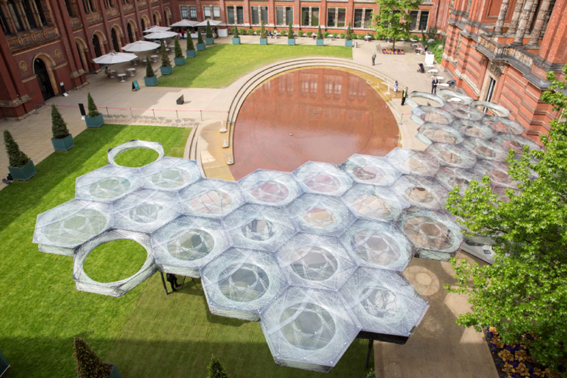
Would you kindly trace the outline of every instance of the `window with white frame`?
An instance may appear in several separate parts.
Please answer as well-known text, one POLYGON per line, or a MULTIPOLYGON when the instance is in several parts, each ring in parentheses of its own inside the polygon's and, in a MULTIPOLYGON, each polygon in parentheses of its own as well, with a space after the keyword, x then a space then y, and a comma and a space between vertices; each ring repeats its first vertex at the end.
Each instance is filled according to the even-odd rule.
POLYGON ((251 23, 254 25, 260 25, 261 21, 264 21, 264 25, 268 23, 268 7, 266 6, 252 6, 251 9, 251 23))
POLYGON ((429 11, 425 11, 419 10, 417 11, 412 11, 411 10, 410 15, 412 19, 411 23, 410 28, 413 31, 423 31, 427 30, 427 27, 429 15, 429 11))
POLYGON ((326 11, 328 12, 327 17, 327 27, 345 27, 346 23, 346 8, 339 8, 331 7, 326 11))
POLYGON ((243 16, 243 7, 241 6, 228 6, 227 9, 227 16, 228 24, 242 24, 244 23, 243 16))
POLYGON ((204 18, 207 19, 219 19, 220 17, 220 10, 219 6, 215 6, 205 5, 204 7, 203 5, 203 10, 204 18))
POLYGON ((277 6, 276 9, 276 25, 281 26, 285 25, 289 25, 289 23, 293 23, 293 7, 287 6, 277 6))
POLYGON ((189 6, 189 15, 190 19, 197 19, 197 13, 196 6, 189 6))
POLYGON ((189 17, 188 7, 186 6, 180 6, 180 11, 182 20, 183 19, 188 19, 189 17))
POLYGON ((359 28, 366 29, 371 28, 372 24, 372 9, 355 9, 354 12, 353 28, 359 28))
POLYGON ((301 16, 301 25, 304 26, 319 26, 319 7, 302 7, 301 16))

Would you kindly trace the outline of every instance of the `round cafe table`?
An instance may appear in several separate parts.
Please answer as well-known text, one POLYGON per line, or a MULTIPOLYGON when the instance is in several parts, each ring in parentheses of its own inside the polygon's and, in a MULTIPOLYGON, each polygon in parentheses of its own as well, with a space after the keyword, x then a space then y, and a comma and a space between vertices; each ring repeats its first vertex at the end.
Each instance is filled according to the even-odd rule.
POLYGON ((129 75, 129 76, 134 77, 136 72, 136 68, 128 68, 127 71, 129 75))
POLYGON ((125 75, 125 73, 121 73, 117 75, 117 76, 120 80, 121 83, 125 82, 126 73, 125 75))

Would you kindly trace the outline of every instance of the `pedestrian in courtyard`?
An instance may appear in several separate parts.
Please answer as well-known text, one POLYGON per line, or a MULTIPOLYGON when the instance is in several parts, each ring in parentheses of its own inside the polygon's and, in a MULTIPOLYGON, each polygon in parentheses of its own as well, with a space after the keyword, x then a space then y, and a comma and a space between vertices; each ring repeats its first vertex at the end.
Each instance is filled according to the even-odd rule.
POLYGON ((399 88, 399 84, 397 80, 395 80, 393 87, 393 92, 397 92, 399 88))
POLYGON ((170 283, 173 292, 177 291, 176 287, 177 288, 181 286, 182 285, 179 285, 177 281, 177 277, 173 274, 171 274, 167 273, 166 276, 167 281, 170 283))
POLYGON ((402 92, 402 96, 401 105, 404 106, 405 104, 406 99, 408 92, 408 87, 406 87, 402 92))
POLYGON ((437 78, 435 76, 432 81, 432 88, 431 92, 432 94, 436 94, 436 90, 439 82, 437 78))
POLYGON ((376 53, 374 50, 372 53, 372 63, 373 67, 375 65, 376 53))

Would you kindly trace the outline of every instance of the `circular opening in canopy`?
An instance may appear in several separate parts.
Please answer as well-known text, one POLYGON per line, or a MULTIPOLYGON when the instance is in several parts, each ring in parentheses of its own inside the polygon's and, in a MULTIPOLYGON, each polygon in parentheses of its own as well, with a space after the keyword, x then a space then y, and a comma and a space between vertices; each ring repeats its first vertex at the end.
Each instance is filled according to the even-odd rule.
POLYGON ((95 281, 103 283, 119 281, 131 277, 140 270, 147 258, 147 251, 142 245, 132 240, 115 240, 100 245, 90 252, 85 261, 83 267, 86 274, 95 281))
POLYGON ((159 156, 158 152, 152 149, 141 147, 124 150, 121 152, 114 158, 114 162, 118 165, 126 167, 138 168, 149 164, 157 160, 159 156))

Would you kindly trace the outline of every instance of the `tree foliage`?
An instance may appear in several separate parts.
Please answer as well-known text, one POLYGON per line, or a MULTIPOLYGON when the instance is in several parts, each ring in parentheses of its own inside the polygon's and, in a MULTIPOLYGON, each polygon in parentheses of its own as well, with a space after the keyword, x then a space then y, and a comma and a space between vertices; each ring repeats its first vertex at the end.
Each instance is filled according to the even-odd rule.
POLYGON ((53 103, 51 107, 52 127, 52 134, 54 139, 61 139, 66 137, 70 134, 66 124, 56 106, 53 103))
POLYGON ((96 105, 89 91, 87 100, 88 104, 88 117, 96 117, 101 114, 100 113, 98 110, 96 105))
POLYGON ((351 24, 349 23, 347 27, 345 38, 347 40, 352 40, 352 33, 351 24))
POLYGON ((150 59, 148 58, 146 62, 146 77, 153 77, 155 76, 151 63, 150 59))
POLYGON ((237 27, 234 27, 233 30, 233 38, 239 38, 239 32, 237 27))
POLYGON ((206 32, 206 38, 213 38, 213 33, 212 29, 210 25, 210 23, 207 19, 206 32))
POLYGON ((316 38, 319 39, 323 39, 323 35, 321 31, 321 26, 319 25, 317 34, 316 38))
POLYGON ((288 32, 287 35, 288 39, 294 39, 294 37, 295 39, 292 25, 291 21, 288 28, 288 32))
POLYGON ((161 45, 161 66, 163 67, 167 67, 171 66, 171 62, 169 58, 168 53, 166 49, 165 43, 162 42, 161 45))
POLYGON ((189 33, 188 32, 186 46, 186 50, 192 51, 190 50, 195 50, 195 47, 191 37, 191 34, 189 33))
POLYGON ((174 44, 175 58, 183 58, 183 53, 177 37, 177 35, 174 40, 174 44))
POLYGON ((18 145, 13 138, 11 134, 8 130, 4 130, 4 141, 6 149, 7 154, 9 159, 9 165, 12 167, 22 167, 26 165, 30 160, 28 156, 20 150, 18 145))
MULTIPOLYGON (((540 363, 556 370, 567 363, 567 205, 567 123, 565 119, 567 104, 567 96, 560 91, 567 89, 567 84, 558 80, 554 73, 548 73, 548 78, 551 82, 550 90, 543 93, 542 100, 551 105, 558 114, 557 119, 551 121, 549 135, 540 137, 546 151, 531 151, 525 146, 522 154, 515 156, 512 150, 506 160, 509 164, 509 176, 518 183, 519 191, 507 190, 505 201, 492 191, 489 176, 483 177, 482 182, 471 181, 470 187, 461 198, 457 188, 452 191, 447 202, 447 207, 472 234, 490 236, 495 242, 494 250, 497 256, 493 265, 480 266, 462 261, 452 261, 456 274, 457 286, 447 289, 451 292, 468 293, 473 312, 458 316, 457 324, 480 330, 488 326, 496 326, 505 343, 523 343, 529 346, 531 355, 540 363)), ((567 74, 567 65, 562 69, 567 74)))
POLYGON ((410 35, 412 19, 410 15, 410 10, 417 10, 422 1, 420 0, 376 0, 376 4, 378 5, 378 10, 373 17, 373 26, 378 35, 392 39, 394 40, 393 48, 395 48, 395 42, 402 38, 409 39, 410 35))
POLYGON ((228 378, 228 377, 223 367, 218 359, 213 355, 210 362, 208 369, 208 377, 206 378, 228 378))
POLYGON ((82 338, 74 338, 74 356, 76 363, 76 368, 79 378, 108 378, 110 372, 109 365, 105 364, 82 338))
POLYGON ((261 22, 261 25, 260 38, 267 38, 267 33, 265 27, 263 19, 261 22))
POLYGON ((198 30, 197 33, 197 42, 198 44, 202 44, 204 43, 203 40, 202 36, 200 32, 200 30, 198 30))

